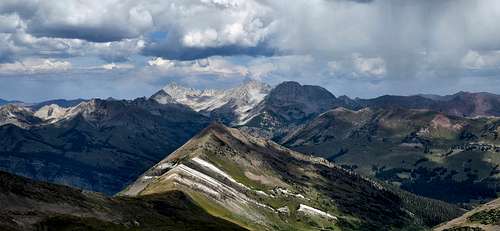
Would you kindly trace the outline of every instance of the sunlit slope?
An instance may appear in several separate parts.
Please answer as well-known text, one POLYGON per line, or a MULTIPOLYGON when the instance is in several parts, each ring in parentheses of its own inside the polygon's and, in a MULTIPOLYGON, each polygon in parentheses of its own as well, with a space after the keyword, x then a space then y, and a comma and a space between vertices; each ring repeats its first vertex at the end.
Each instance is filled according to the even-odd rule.
POLYGON ((213 124, 147 172, 120 194, 131 196, 156 195, 173 190, 179 190, 191 196, 201 206, 214 215, 219 216, 254 230, 366 230, 420 228, 424 227, 424 221, 406 208, 400 196, 367 179, 333 164, 324 159, 305 155, 292 151, 273 142, 252 137, 235 129, 228 128, 218 124, 213 124))

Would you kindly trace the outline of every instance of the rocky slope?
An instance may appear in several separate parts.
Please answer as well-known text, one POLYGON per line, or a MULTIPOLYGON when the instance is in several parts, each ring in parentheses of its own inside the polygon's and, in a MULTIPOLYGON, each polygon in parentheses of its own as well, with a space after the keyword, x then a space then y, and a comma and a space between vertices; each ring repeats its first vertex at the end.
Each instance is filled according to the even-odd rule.
POLYGON ((239 124, 248 119, 248 112, 264 99, 263 98, 270 92, 270 86, 261 82, 250 80, 237 87, 225 90, 212 90, 214 89, 199 90, 188 88, 174 84, 170 84, 152 96, 151 98, 161 103, 168 103, 177 102, 188 106, 196 111, 216 119, 227 124, 239 124))
POLYGON ((115 197, 111 198, 95 193, 78 190, 64 186, 42 183, 16 176, 0 171, 0 203, 2 207, 0 211, 0 230, 10 231, 43 230, 59 231, 68 230, 85 230, 89 231, 96 230, 171 230, 245 230, 245 229, 226 221, 208 214, 183 193, 178 191, 170 191, 159 195, 131 198, 115 197))
POLYGON ((408 197, 406 201, 398 194, 354 173, 331 163, 324 159, 305 155, 292 151, 267 140, 252 137, 238 130, 225 127, 218 124, 213 124, 147 171, 119 195, 136 196, 155 195, 177 189, 187 194, 211 214, 231 221, 253 230, 386 230, 395 229, 399 230, 422 229, 431 219, 424 219, 422 214, 431 214, 429 209, 436 209, 442 215, 453 217, 460 214, 460 209, 422 198, 408 197), (417 204, 431 203, 421 212, 410 206, 410 201, 417 204))
POLYGON ((296 82, 284 82, 273 88, 271 92, 267 95, 263 101, 250 111, 249 119, 242 124, 242 128, 247 131, 263 137, 276 139, 284 135, 293 128, 313 118, 321 113, 339 105, 343 101, 337 101, 335 96, 325 89, 318 86, 302 85, 296 82))
POLYGON ((496 198, 500 173, 500 137, 500 118, 478 118, 474 119, 447 115, 443 113, 426 110, 405 109, 399 108, 377 109, 367 108, 356 111, 338 108, 324 113, 280 141, 284 145, 306 153, 322 156, 363 174, 370 175, 395 184, 406 190, 425 196, 456 203, 468 203, 477 200, 496 198))
MULTIPOLYGON (((132 101, 118 100, 89 100, 71 108, 61 108, 55 105, 45 106, 35 113, 25 109, 17 109, 22 115, 26 114, 28 118, 16 116, 16 121, 0 126, 0 169, 6 171, 39 180, 59 183, 90 190, 113 194, 119 191, 143 172, 164 157, 164 153, 171 152, 180 146, 207 125, 209 120, 205 117, 184 106, 177 104, 170 104, 164 105, 150 100, 140 98, 132 101)), ((14 110, 10 110, 5 115, 9 116, 14 110)), ((8 105, 7 109, 14 106, 8 105)), ((0 111, 5 110, 5 105, 0 111)))
POLYGON ((7 124, 13 124, 19 127, 24 128, 30 127, 34 125, 42 123, 42 119, 34 115, 32 111, 27 108, 13 104, 7 104, 9 105, 0 106, 0 126, 7 124))
POLYGON ((458 231, 462 230, 479 231, 493 231, 500 230, 500 199, 496 199, 470 211, 459 217, 450 221, 440 225, 433 230, 437 231, 458 231))

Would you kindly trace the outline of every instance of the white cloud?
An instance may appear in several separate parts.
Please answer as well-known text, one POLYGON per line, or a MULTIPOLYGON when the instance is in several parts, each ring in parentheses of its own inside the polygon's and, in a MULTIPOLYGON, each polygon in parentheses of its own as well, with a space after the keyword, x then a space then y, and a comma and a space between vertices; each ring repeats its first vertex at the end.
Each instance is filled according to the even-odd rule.
POLYGON ((18 15, 17 14, 13 14, 1 15, 0 13, 0 33, 12 33, 16 31, 16 29, 17 29, 22 26, 22 22, 18 15))
POLYGON ((380 77, 386 74, 386 70, 385 61, 381 58, 380 57, 370 58, 362 57, 362 56, 358 54, 354 54, 353 57, 353 63, 356 70, 359 74, 364 75, 371 76, 380 77))
POLYGON ((28 60, 48 60, 52 62, 70 62, 79 75, 85 76, 84 71, 106 73, 119 68, 138 73, 149 72, 158 79, 167 76, 202 78, 209 75, 225 78, 258 78, 274 83, 285 80, 298 80, 304 83, 331 85, 341 82, 346 87, 365 81, 371 90, 405 89, 394 83, 399 81, 416 82, 423 80, 435 82, 434 87, 469 75, 500 76, 500 32, 497 28, 500 15, 500 0, 471 1, 467 0, 417 1, 378 0, 374 1, 340 0, 147 0, 1 0, 0 5, 0 64, 4 71, 20 73, 36 72, 48 72, 47 64, 29 64, 28 60))
POLYGON ((191 61, 186 61, 168 60, 158 57, 148 61, 148 66, 152 68, 157 71, 159 71, 163 74, 180 75, 209 75, 223 77, 240 77, 247 76, 249 72, 247 68, 243 66, 232 63, 225 59, 220 57, 214 57, 202 59, 191 61))
POLYGON ((495 51, 483 52, 481 53, 477 51, 471 50, 470 49, 462 59, 461 62, 464 68, 469 69, 477 69, 475 70, 481 69, 496 68, 500 68, 500 51, 495 51))
POLYGON ((113 63, 109 63, 101 66, 102 69, 109 70, 126 69, 133 69, 135 66, 133 64, 125 63, 117 63, 119 64, 113 63))
POLYGON ((30 74, 51 73, 65 71, 67 71, 72 68, 72 64, 67 61, 61 61, 49 59, 25 59, 27 60, 20 61, 13 63, 8 63, 0 64, 0 73, 5 74, 30 74))

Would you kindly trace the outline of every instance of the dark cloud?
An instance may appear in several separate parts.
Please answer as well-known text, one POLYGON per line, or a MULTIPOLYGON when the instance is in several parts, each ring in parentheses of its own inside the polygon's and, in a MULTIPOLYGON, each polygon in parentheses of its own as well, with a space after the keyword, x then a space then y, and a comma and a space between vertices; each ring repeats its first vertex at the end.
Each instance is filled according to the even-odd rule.
POLYGON ((108 42, 119 41, 128 38, 133 38, 139 36, 136 34, 132 34, 128 31, 115 28, 102 26, 96 27, 76 26, 60 25, 56 25, 44 26, 36 24, 31 24, 28 28, 27 32, 35 36, 40 37, 52 37, 57 38, 76 39, 80 39, 85 40, 91 42, 108 42))
POLYGON ((14 13, 26 19, 32 17, 37 10, 37 3, 36 1, 28 0, 2 0, 0 3, 0 14, 10 14, 14 13))
POLYGON ((13 62, 15 60, 14 56, 14 52, 10 51, 4 51, 0 50, 0 63, 4 63, 13 62))
MULTIPOLYGON (((26 59, 63 59, 71 62, 75 59, 91 66, 122 62, 135 62, 137 76, 141 75, 141 70, 152 58, 161 57, 167 62, 202 59, 212 56, 222 56, 226 59, 245 57, 236 64, 248 67, 255 64, 252 60, 260 60, 259 69, 250 72, 272 82, 293 78, 301 82, 329 86, 335 90, 360 94, 399 93, 407 91, 446 91, 445 87, 456 81, 475 84, 475 88, 493 89, 489 84, 474 83, 471 79, 477 77, 494 79, 500 77, 500 31, 497 26, 500 15, 500 0, 471 1, 467 0, 327 0, 319 1, 297 0, 237 0, 231 1, 209 0, 88 0, 84 1, 76 0, 0 0, 0 63, 22 61, 26 59), (297 61, 284 56, 301 56, 297 61), (347 89, 336 89, 336 84, 347 89)), ((457 84, 454 89, 468 86, 457 84)), ((99 83, 96 87, 112 85, 99 83)), ((72 86, 69 79, 65 86, 72 86)), ((179 80, 180 74, 171 81, 179 80)), ((36 83, 43 85, 44 79, 36 83)))
POLYGON ((258 56, 268 56, 279 55, 280 53, 277 49, 273 48, 266 43, 260 43, 254 47, 246 47, 238 45, 228 45, 213 47, 186 47, 179 44, 177 45, 172 45, 176 43, 163 42, 158 43, 151 43, 146 46, 142 52, 143 55, 160 57, 173 60, 192 60, 201 59, 213 56, 233 56, 237 55, 258 56))

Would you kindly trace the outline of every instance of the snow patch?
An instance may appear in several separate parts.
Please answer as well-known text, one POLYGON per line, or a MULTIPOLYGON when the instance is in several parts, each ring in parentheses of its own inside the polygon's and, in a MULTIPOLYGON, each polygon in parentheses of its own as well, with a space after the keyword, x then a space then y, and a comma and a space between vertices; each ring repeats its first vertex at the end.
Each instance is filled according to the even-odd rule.
POLYGON ((193 161, 201 166, 206 168, 226 178, 232 182, 236 183, 236 180, 235 180, 230 176, 223 171, 218 168, 212 164, 200 158, 196 157, 191 159, 193 161))
POLYGON ((44 106, 35 112, 34 115, 39 118, 43 120, 50 120, 50 123, 54 123, 67 116, 71 108, 67 108, 59 107, 61 106, 54 104, 50 104, 52 105, 48 105, 44 106))
POLYGON ((319 216, 331 219, 337 220, 337 217, 334 216, 330 214, 315 208, 302 204, 300 204, 299 209, 296 211, 306 214, 306 215, 319 216))
POLYGON ((277 211, 281 213, 285 213, 289 214, 290 212, 289 208, 287 207, 289 206, 283 206, 285 207, 278 208, 277 211))
POLYGON ((214 198, 221 203, 226 200, 232 200, 239 203, 246 204, 251 203, 258 206, 269 209, 274 211, 274 209, 264 204, 258 202, 248 197, 244 194, 233 188, 203 173, 189 167, 183 164, 179 164, 173 169, 166 173, 167 175, 162 179, 166 180, 171 179, 176 182, 185 186, 205 193, 209 195, 214 198))
POLYGON ((171 169, 175 167, 175 164, 169 162, 165 162, 160 164, 155 168, 158 169, 162 170, 167 169, 171 169))
POLYGON ((190 159, 194 162, 202 167, 203 167, 221 176, 238 185, 242 187, 247 190, 251 190, 250 188, 245 185, 238 182, 233 178, 229 175, 212 164, 200 158, 196 157, 192 159, 190 159))

